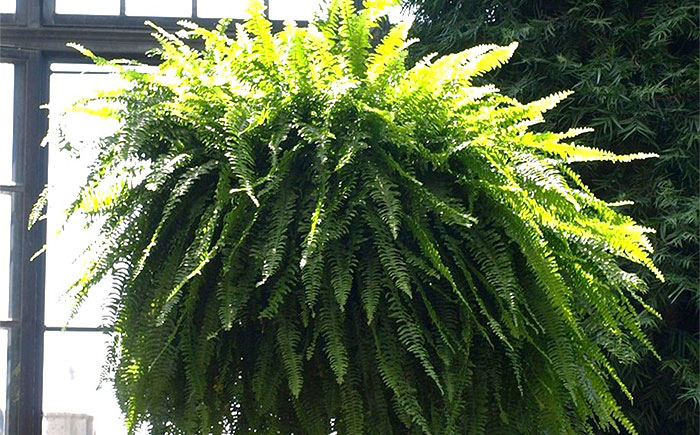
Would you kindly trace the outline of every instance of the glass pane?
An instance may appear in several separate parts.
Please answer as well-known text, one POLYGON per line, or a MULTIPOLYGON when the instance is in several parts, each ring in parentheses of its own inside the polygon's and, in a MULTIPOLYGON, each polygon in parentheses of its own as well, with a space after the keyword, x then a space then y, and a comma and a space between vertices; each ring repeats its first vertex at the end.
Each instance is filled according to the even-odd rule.
POLYGON ((119 15, 120 9, 119 0, 56 0, 55 7, 55 12, 58 14, 69 14, 92 15, 119 15))
POLYGON ((0 13, 15 13, 16 7, 16 0, 0 0, 0 13))
POLYGON ((9 315, 10 270, 10 254, 11 222, 12 200, 11 194, 0 194, 0 319, 7 319, 9 315))
POLYGON ((43 398, 43 435, 126 435, 126 431, 121 413, 111 383, 106 381, 100 385, 100 379, 106 356, 107 347, 106 336, 97 332, 45 332, 43 398))
POLYGON ((402 22, 407 22, 412 23, 415 18, 415 13, 413 9, 408 6, 395 5, 390 7, 388 11, 388 16, 390 23, 395 24, 402 22))
POLYGON ((13 127, 14 86, 14 65, 10 63, 0 63, 0 183, 7 183, 12 181, 12 167, 13 127))
POLYGON ((192 13, 192 4, 191 0, 126 0, 126 15, 139 16, 184 17, 191 17, 192 13))
MULTIPOLYGON (((116 88, 122 79, 115 75, 90 73, 69 73, 66 65, 56 67, 67 72, 52 72, 50 83, 50 128, 53 132, 59 124, 72 150, 61 149, 64 145, 55 137, 49 137, 49 189, 47 217, 46 298, 45 323, 49 326, 65 326, 74 305, 71 297, 64 294, 81 274, 87 262, 79 256, 99 234, 97 230, 84 228, 85 223, 77 216, 64 226, 66 208, 71 204, 88 173, 88 166, 96 156, 95 140, 115 130, 118 122, 80 113, 70 113, 63 116, 58 116, 66 107, 78 99, 91 96, 97 90, 107 90, 116 88)), ((92 291, 74 319, 69 324, 73 326, 97 326, 101 324, 103 302, 110 291, 110 280, 107 279, 92 291)), ((74 72, 81 66, 75 64, 74 72)), ((85 66, 92 71, 95 66, 85 66)))
POLYGON ((313 18, 314 13, 319 9, 320 0, 302 0, 298 1, 280 0, 269 0, 269 17, 273 20, 294 20, 307 21, 313 18))
POLYGON ((246 18, 247 14, 245 12, 247 5, 247 0, 198 0, 197 7, 197 13, 198 17, 207 18, 220 18, 224 17, 229 18, 246 18))
POLYGON ((8 330, 4 329, 0 329, 0 434, 4 434, 6 433, 7 407, 8 366, 8 330))

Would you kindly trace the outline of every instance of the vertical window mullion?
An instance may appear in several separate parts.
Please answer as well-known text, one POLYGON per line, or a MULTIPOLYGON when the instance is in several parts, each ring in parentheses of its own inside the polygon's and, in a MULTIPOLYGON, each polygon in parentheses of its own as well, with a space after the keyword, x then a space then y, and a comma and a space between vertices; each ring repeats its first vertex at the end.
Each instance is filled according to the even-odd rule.
MULTIPOLYGON (((21 281, 19 289, 21 293, 21 313, 19 397, 18 434, 27 435, 41 435, 42 402, 43 336, 44 293, 45 259, 42 255, 30 262, 32 255, 43 247, 46 241, 46 226, 44 221, 39 221, 31 231, 23 231, 21 259, 21 281)), ((47 150, 40 146, 48 125, 47 112, 39 107, 48 100, 48 87, 49 75, 48 62, 40 52, 31 52, 28 56, 25 73, 20 88, 24 96, 21 107, 17 110, 25 119, 24 138, 22 145, 22 157, 24 161, 24 183, 25 189, 18 216, 19 222, 26 222, 34 202, 47 182, 47 150)))
MULTIPOLYGON (((55 4, 56 0, 44 0, 41 6, 41 10, 42 24, 53 24, 53 17, 55 13, 56 9, 56 5, 55 4)), ((27 1, 31 3, 37 3, 36 1, 28 0, 22 0, 27 1)))
POLYGON ((26 11, 27 5, 27 0, 16 0, 15 11, 15 15, 14 24, 19 25, 26 25, 27 9, 26 11))
MULTIPOLYGON (((25 178, 24 157, 24 145, 26 120, 25 116, 13 116, 12 165, 12 180, 21 188, 12 195, 12 219, 10 239, 10 282, 9 303, 10 319, 21 320, 22 295, 24 238, 26 228, 22 214, 23 206, 26 196, 24 190, 25 178)), ((21 365, 20 355, 21 343, 21 328, 10 328, 8 335, 8 364, 6 404, 5 429, 8 434, 18 433, 19 411, 21 407, 20 399, 20 380, 18 376, 21 365)), ((15 62, 13 114, 25 114, 25 99, 27 64, 27 59, 15 62)))
POLYGON ((26 13, 26 25, 30 27, 40 27, 42 24, 42 10, 46 10, 50 14, 52 15, 54 9, 49 10, 44 2, 52 2, 55 0, 20 0, 26 13))

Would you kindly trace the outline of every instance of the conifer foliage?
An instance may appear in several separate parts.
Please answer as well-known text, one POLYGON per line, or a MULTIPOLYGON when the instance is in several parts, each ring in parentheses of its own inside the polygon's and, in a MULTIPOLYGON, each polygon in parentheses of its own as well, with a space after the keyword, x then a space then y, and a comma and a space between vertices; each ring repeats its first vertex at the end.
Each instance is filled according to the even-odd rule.
POLYGON ((507 62, 517 46, 482 45, 445 57, 428 56, 411 69, 405 68, 407 25, 396 25, 374 46, 388 1, 368 0, 356 11, 351 0, 332 1, 326 18, 301 29, 291 22, 275 35, 259 1, 250 3, 250 18, 228 37, 226 20, 213 31, 182 21, 183 29, 174 35, 154 26, 162 62, 156 70, 144 71, 131 62, 108 61, 78 47, 98 63, 118 67, 130 85, 82 104, 90 111, 119 119, 121 128, 98 144, 100 154, 70 212, 86 215, 102 228, 98 243, 90 250, 91 265, 73 288, 79 299, 109 273, 114 282, 108 327, 113 340, 107 367, 131 429, 145 423, 157 434, 281 433, 286 434, 406 434, 591 433, 598 428, 632 428, 611 391, 627 392, 612 365, 639 344, 650 346, 637 321, 646 284, 620 267, 620 261, 638 263, 663 279, 650 259, 649 231, 593 195, 581 181, 570 164, 583 161, 627 161, 649 155, 618 155, 572 142, 585 129, 534 133, 529 127, 569 94, 563 91, 526 104, 502 95, 493 85, 475 86, 473 79, 507 62))

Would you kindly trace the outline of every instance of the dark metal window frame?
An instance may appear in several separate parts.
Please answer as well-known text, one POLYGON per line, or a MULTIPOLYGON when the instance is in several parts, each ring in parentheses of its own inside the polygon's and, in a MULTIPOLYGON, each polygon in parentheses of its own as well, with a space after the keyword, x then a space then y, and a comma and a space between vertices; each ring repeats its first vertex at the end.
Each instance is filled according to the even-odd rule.
MULTIPOLYGON (((127 16, 125 12, 126 10, 126 0, 119 0, 120 7, 120 11, 119 15, 89 15, 55 14, 55 6, 56 0, 43 0, 43 5, 42 22, 46 25, 85 26, 114 26, 122 28, 128 27, 137 28, 143 27, 144 20, 154 18, 139 16, 127 16)), ((197 6, 198 0, 191 0, 191 17, 159 17, 155 18, 163 27, 173 27, 180 19, 196 19, 199 24, 206 25, 211 25, 216 23, 217 19, 205 18, 197 18, 197 6)), ((265 5, 268 5, 269 0, 265 0, 265 5)))
POLYGON ((31 255, 43 246, 45 238, 45 223, 41 222, 31 231, 26 231, 26 222, 33 203, 46 183, 46 151, 38 146, 46 129, 46 117, 38 107, 46 99, 47 83, 42 72, 47 66, 38 52, 14 47, 4 47, 0 47, 0 60, 12 63, 15 67, 14 81, 13 160, 13 183, 1 185, 0 191, 12 195, 12 221, 10 241, 10 309, 13 320, 1 322, 0 326, 9 329, 8 399, 6 429, 8 434, 41 434, 41 422, 42 342, 41 327, 43 323, 43 291, 45 262, 42 257, 30 262, 31 255), (31 144, 38 144, 33 151, 31 144))

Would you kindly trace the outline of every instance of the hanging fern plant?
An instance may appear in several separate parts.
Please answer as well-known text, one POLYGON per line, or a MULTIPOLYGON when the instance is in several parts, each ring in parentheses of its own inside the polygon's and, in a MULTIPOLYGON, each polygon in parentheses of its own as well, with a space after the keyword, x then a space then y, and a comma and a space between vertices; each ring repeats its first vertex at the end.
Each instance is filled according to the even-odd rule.
POLYGON ((113 340, 108 363, 120 404, 132 430, 145 423, 157 434, 331 434, 593 433, 596 427, 633 429, 611 394, 611 387, 627 392, 612 367, 613 359, 629 358, 635 340, 648 345, 637 318, 645 283, 620 267, 620 260, 643 264, 663 279, 649 259, 651 249, 643 228, 592 194, 579 180, 570 163, 585 161, 626 161, 648 155, 621 156, 570 142, 583 128, 560 133, 530 131, 530 127, 568 94, 564 92, 525 104, 500 94, 494 86, 477 86, 472 80, 508 61, 516 46, 484 45, 437 59, 428 57, 408 71, 405 67, 407 25, 395 25, 374 48, 371 43, 389 1, 366 1, 364 10, 355 11, 352 0, 331 1, 327 19, 300 29, 291 23, 274 35, 259 2, 251 2, 249 19, 229 38, 224 21, 212 32, 185 21, 176 36, 154 26, 162 62, 156 70, 144 71, 129 63, 106 61, 81 48, 99 64, 117 66, 130 85, 96 99, 107 104, 97 112, 120 120, 120 130, 99 142, 99 156, 70 213, 81 213, 101 225, 101 236, 89 253, 93 262, 73 288, 79 300, 109 273, 115 283, 108 328, 113 340), (203 39, 204 49, 195 49, 187 40, 203 39))

